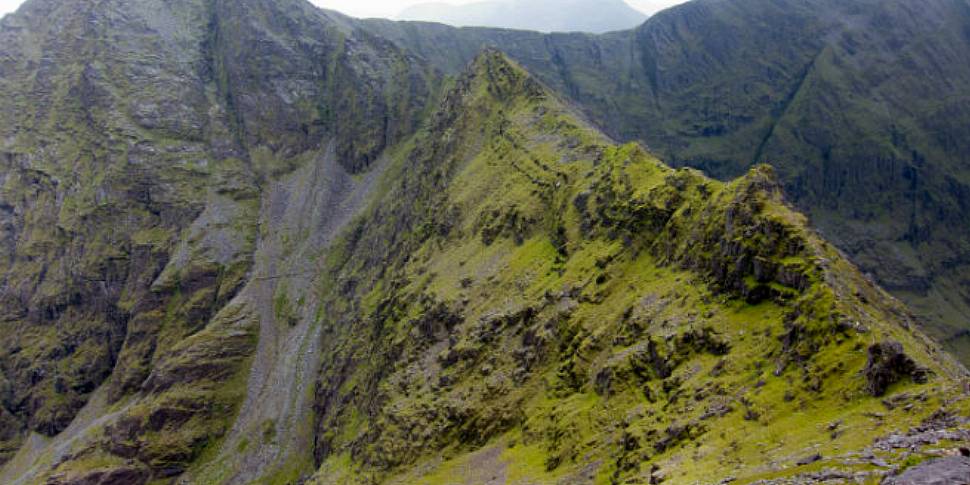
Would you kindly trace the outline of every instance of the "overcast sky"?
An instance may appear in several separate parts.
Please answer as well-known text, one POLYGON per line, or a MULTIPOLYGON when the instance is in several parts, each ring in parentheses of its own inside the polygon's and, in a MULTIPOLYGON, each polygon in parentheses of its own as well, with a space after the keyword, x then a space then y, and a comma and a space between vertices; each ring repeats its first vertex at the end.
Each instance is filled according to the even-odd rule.
MULTIPOLYGON (((315 4, 324 8, 334 9, 353 16, 364 17, 380 17, 393 18, 405 8, 411 5, 433 1, 437 1, 454 4, 473 3, 481 0, 310 0, 315 4)), ((628 4, 646 13, 651 14, 661 9, 684 2, 686 0, 626 0, 628 4)))
MULTIPOLYGON (((406 7, 418 3, 424 3, 428 0, 310 0, 321 7, 338 10, 353 16, 364 17, 380 17, 393 18, 406 7)), ((630 5, 649 14, 666 7, 681 3, 686 0, 626 0, 630 5)), ((23 0, 0 0, 0 15, 13 11, 21 4, 23 0)), ((443 0, 447 3, 459 4, 464 3, 470 3, 477 0, 443 0)))

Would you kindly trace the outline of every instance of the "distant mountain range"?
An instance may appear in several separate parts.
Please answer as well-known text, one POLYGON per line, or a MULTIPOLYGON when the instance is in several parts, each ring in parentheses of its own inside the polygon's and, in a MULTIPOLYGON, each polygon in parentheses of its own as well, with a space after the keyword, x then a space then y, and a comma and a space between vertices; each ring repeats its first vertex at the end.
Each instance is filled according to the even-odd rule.
POLYGON ((407 8, 398 15, 399 19, 406 20, 438 22, 458 26, 475 26, 496 27, 547 32, 565 32, 576 31, 601 33, 632 28, 645 21, 647 16, 620 0, 488 0, 464 5, 455 5, 439 2, 423 3, 407 8))

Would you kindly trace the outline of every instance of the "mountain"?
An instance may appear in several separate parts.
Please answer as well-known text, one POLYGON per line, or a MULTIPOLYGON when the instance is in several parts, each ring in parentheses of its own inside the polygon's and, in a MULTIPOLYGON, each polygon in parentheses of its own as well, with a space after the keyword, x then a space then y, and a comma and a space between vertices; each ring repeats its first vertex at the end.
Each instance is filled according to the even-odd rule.
POLYGON ((588 32, 599 33, 634 28, 648 18, 621 0, 491 0, 459 5, 438 2, 418 4, 405 9, 397 17, 402 20, 437 22, 457 26, 481 26, 549 32, 588 32))
POLYGON ((788 198, 833 242, 874 278, 913 308, 926 323, 928 332, 970 363, 970 219, 970 145, 970 67, 970 6, 964 1, 938 0, 916 3, 905 0, 781 0, 697 0, 662 12, 634 30, 603 35, 513 32, 490 29, 455 29, 438 25, 368 21, 365 27, 428 59, 447 72, 457 72, 483 46, 494 46, 509 54, 550 87, 568 97, 592 122, 618 140, 639 140, 671 165, 697 167, 722 180, 737 177, 761 162, 774 165, 788 198))
MULTIPOLYGON (((131 442, 111 452, 126 459, 138 456, 164 474, 179 474, 211 436, 225 434, 237 413, 247 418, 233 431, 236 435, 311 409, 309 402, 296 403, 291 386, 308 386, 313 377, 293 378, 287 336, 260 325, 279 283, 275 275, 305 262, 287 251, 309 251, 326 244, 351 215, 386 146, 398 143, 418 126, 436 95, 437 73, 386 41, 360 32, 303 1, 116 0, 78 4, 56 0, 33 0, 3 20, 0 36, 2 203, 3 239, 0 357, 4 458, 9 458, 23 438, 74 435, 79 411, 101 426, 110 408, 115 419, 110 432, 130 434, 131 442), (162 411, 149 428, 140 427, 137 418, 162 411), (286 218, 288 204, 299 204, 300 218, 286 218), (149 447, 134 444, 145 433, 156 438, 149 447), (293 197, 299 183, 310 184, 293 197)), ((292 433, 277 448, 309 447, 313 438, 292 433)), ((275 459, 266 449, 258 459, 275 459)))
POLYGON ((333 293, 323 300, 328 314, 342 323, 329 334, 317 397, 320 468, 311 483, 651 483, 717 483, 736 469, 747 478, 808 476, 807 470, 782 470, 815 450, 830 458, 821 466, 843 466, 838 418, 852 424, 853 443, 868 443, 882 431, 868 413, 887 412, 906 423, 911 418, 871 397, 885 393, 882 374, 904 395, 959 395, 947 377, 965 373, 914 328, 904 307, 869 282, 784 203, 771 169, 761 165, 732 183, 715 182, 690 169, 671 170, 635 144, 616 145, 573 114, 571 109, 498 51, 486 50, 465 70, 404 159, 404 166, 382 199, 350 230, 352 236, 334 260, 333 293), (900 341, 929 368, 897 353, 900 341), (941 387, 930 391, 918 384, 931 374, 941 387), (759 441, 777 443, 768 450, 759 441))
MULTIPOLYGON (((567 97, 497 49, 478 49, 463 67, 445 71, 387 27, 316 9, 302 0, 31 0, 0 24, 0 201, 3 252, 0 271, 0 482, 13 484, 278 483, 631 483, 810 482, 837 479, 881 480, 896 473, 950 473, 970 442, 965 369, 922 332, 915 315, 856 268, 787 203, 775 169, 758 164, 731 181, 716 181, 691 168, 670 169, 639 143, 617 143, 567 97)), ((464 32, 439 25, 401 24, 415 44, 464 32)), ((599 36, 556 36, 599 43, 599 36)))

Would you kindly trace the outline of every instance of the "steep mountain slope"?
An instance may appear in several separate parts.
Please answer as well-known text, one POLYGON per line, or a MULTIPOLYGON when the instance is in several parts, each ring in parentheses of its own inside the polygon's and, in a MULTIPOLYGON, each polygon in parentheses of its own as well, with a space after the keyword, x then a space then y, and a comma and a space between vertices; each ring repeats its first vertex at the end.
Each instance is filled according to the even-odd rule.
POLYGON ((460 5, 453 5, 439 2, 414 5, 404 10, 398 15, 398 19, 444 23, 456 26, 473 26, 496 27, 551 32, 590 32, 599 33, 634 28, 646 20, 646 16, 628 5, 622 0, 493 0, 460 5))
POLYGON ((33 0, 0 27, 0 97, 5 245, 0 322, 0 482, 21 484, 158 483, 625 483, 779 479, 823 473, 862 474, 870 480, 970 442, 966 371, 920 332, 908 310, 862 275, 785 204, 771 169, 760 165, 730 184, 711 180, 691 169, 670 169, 636 144, 616 145, 516 64, 494 49, 480 53, 458 78, 445 78, 418 58, 349 19, 296 0, 106 0, 82 3, 33 0))
POLYGON ((181 1, 121 0, 75 3, 49 0, 34 0, 4 19, 0 38, 0 89, 3 232, 0 362, 4 461, 29 432, 48 437, 63 431, 100 385, 106 405, 127 403, 117 432, 129 435, 126 456, 141 456, 158 468, 175 473, 197 454, 196 444, 224 432, 225 421, 247 393, 245 370, 259 349, 256 362, 268 374, 276 356, 265 334, 275 321, 259 312, 260 296, 275 292, 274 268, 285 268, 283 258, 271 252, 327 242, 326 228, 350 217, 333 208, 353 196, 356 176, 373 167, 385 147, 413 131, 438 82, 424 65, 386 42, 357 31, 302 1, 181 1), (310 211, 320 198, 330 222, 316 220, 311 230, 290 232, 286 249, 267 249, 288 202, 310 211), (314 164, 327 172, 311 180, 334 185, 331 192, 287 198, 281 175, 314 164), (166 442, 151 450, 130 444, 145 433, 163 436, 166 442), (152 409, 163 414, 147 430, 130 423, 152 409))
POLYGON ((619 140, 640 140, 674 166, 693 166, 723 180, 740 175, 756 164, 767 162, 775 166, 788 197, 830 238, 878 281, 915 308, 934 334, 968 361, 970 314, 970 219, 970 162, 967 158, 970 120, 970 7, 964 0, 867 0, 839 1, 697 0, 660 13, 633 31, 597 36, 582 34, 541 34, 483 29, 453 29, 431 24, 367 21, 365 26, 455 73, 485 44, 504 50, 549 85, 582 107, 592 121, 619 140))
POLYGON ((325 361, 317 390, 319 483, 647 483, 664 473, 674 483, 714 483, 731 475, 751 480, 813 471, 790 467, 802 457, 821 452, 828 466, 878 477, 881 471, 851 466, 835 456, 860 449, 892 428, 918 422, 941 405, 967 411, 956 380, 965 373, 915 329, 904 307, 869 282, 807 228, 803 218, 785 207, 770 169, 760 166, 732 184, 713 182, 694 171, 669 169, 634 145, 616 146, 577 119, 544 88, 496 51, 486 51, 463 75, 406 158, 392 185, 329 258, 321 299, 326 317, 325 361), (880 402, 890 381, 895 399, 923 401, 907 410, 880 402), (920 364, 896 354, 900 340, 920 364))

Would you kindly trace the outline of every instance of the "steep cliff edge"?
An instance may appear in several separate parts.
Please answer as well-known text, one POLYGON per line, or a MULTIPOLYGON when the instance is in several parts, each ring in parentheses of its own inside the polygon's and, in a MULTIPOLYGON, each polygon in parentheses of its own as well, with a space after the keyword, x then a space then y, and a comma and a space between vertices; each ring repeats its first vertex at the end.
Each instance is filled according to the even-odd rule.
MULTIPOLYGON (((0 264, 0 402, 3 406, 0 461, 10 458, 26 436, 33 444, 63 432, 97 389, 102 388, 107 406, 123 416, 107 429, 114 455, 140 459, 155 474, 180 474, 210 440, 223 435, 247 392, 246 371, 266 339, 257 339, 270 324, 252 295, 254 278, 266 278, 264 292, 276 292, 275 265, 285 268, 281 256, 272 251, 273 267, 260 260, 282 214, 305 210, 304 218, 321 211, 312 205, 322 198, 329 220, 345 220, 354 209, 338 210, 341 201, 352 200, 386 148, 414 131, 434 95, 438 76, 418 60, 383 40, 355 29, 304 2, 192 0, 171 2, 120 0, 81 3, 34 0, 3 20, 0 45, 0 165, 4 252, 0 264), (288 198, 284 177, 297 170, 318 184, 288 198)), ((326 244, 327 221, 285 235, 290 246, 326 244)))
POLYGON ((689 169, 670 169, 636 144, 616 145, 525 70, 494 49, 480 53, 458 78, 446 78, 420 59, 350 20, 295 0, 106 0, 77 5, 49 0, 32 0, 0 29, 0 110, 9 122, 0 125, 4 254, 0 306, 0 481, 7 483, 612 483, 778 480, 832 472, 874 479, 969 443, 964 369, 922 334, 908 310, 861 274, 786 205, 772 169, 760 165, 733 182, 717 182, 689 169))
POLYGON ((843 453, 859 451, 877 437, 918 422, 941 407, 965 417, 967 402, 958 383, 966 372, 915 328, 905 307, 867 280, 833 248, 805 226, 805 219, 786 206, 770 168, 760 167, 732 183, 715 182, 690 169, 671 170, 635 145, 616 145, 581 121, 549 91, 497 51, 486 51, 476 59, 446 98, 427 131, 420 133, 387 194, 355 224, 330 258, 322 298, 325 360, 317 391, 319 483, 650 483, 662 474, 673 483, 714 483, 732 476, 746 480, 797 475, 826 465, 876 478, 889 469, 859 470, 844 463, 843 453), (827 459, 805 470, 795 463, 817 452, 827 459), (888 395, 904 404, 889 410, 881 401, 888 395))
POLYGON ((696 0, 659 13, 636 29, 604 35, 556 34, 473 28, 456 29, 434 24, 369 20, 363 26, 421 55, 448 72, 457 72, 484 46, 498 47, 576 105, 599 127, 619 141, 641 141, 669 165, 695 167, 722 181, 745 174, 751 167, 765 162, 774 166, 788 199, 858 265, 917 312, 931 333, 970 365, 970 283, 965 276, 970 272, 970 158, 970 99, 970 7, 965 1, 933 0, 918 3, 905 0, 696 0))

